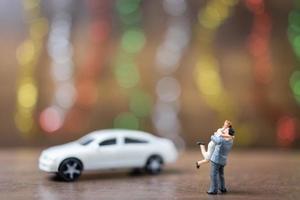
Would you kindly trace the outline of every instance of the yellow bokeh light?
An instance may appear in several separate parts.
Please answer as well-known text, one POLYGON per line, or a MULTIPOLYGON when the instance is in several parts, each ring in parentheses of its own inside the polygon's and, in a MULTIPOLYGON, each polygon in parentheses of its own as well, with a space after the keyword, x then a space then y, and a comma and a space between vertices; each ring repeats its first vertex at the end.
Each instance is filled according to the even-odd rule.
MULTIPOLYGON (((23 133, 28 133, 32 130, 33 126, 33 122, 32 118, 24 118, 22 119, 16 119, 16 122, 15 122, 18 129, 23 133)), ((24 137, 24 134, 23 135, 24 137)))
POLYGON ((198 62, 196 63, 196 67, 199 68, 203 68, 201 67, 208 68, 216 68, 217 62, 217 61, 213 55, 209 53, 205 52, 207 53, 202 53, 200 58, 198 62))
POLYGON ((29 108, 27 108, 20 106, 19 105, 17 113, 20 115, 28 116, 32 115, 29 113, 31 113, 31 109, 29 108))
POLYGON ((203 15, 200 15, 200 17, 199 21, 202 26, 207 29, 214 29, 218 27, 220 23, 220 19, 219 21, 217 15, 219 14, 216 11, 216 10, 210 8, 210 10, 208 10, 204 11, 203 15))
POLYGON ((23 0, 22 3, 29 30, 29 34, 27 39, 17 48, 16 53, 16 58, 20 66, 20 70, 17 88, 17 98, 16 107, 15 122, 16 126, 25 138, 32 137, 35 126, 33 117, 37 100, 38 93, 36 84, 34 80, 34 72, 38 59, 43 47, 43 39, 47 34, 48 28, 48 24, 46 19, 41 16, 40 0, 23 0))
POLYGON ((201 26, 206 29, 211 29, 213 30, 219 27, 224 20, 229 16, 231 7, 235 5, 238 1, 236 0, 211 0, 207 5, 198 16, 198 20, 201 26))
POLYGON ((218 0, 225 5, 232 7, 233 6, 238 3, 239 0, 218 0))
POLYGON ((210 4, 212 5, 208 5, 204 13, 205 13, 206 17, 207 16, 211 23, 212 22, 220 22, 221 18, 219 14, 218 10, 223 9, 221 8, 218 9, 219 6, 216 4, 210 4))
POLYGON ((41 39, 47 34, 48 30, 48 24, 46 19, 42 18, 37 18, 39 19, 34 20, 32 26, 30 28, 30 35, 32 38, 41 39))
POLYGON ((196 64, 195 77, 195 81, 197 85, 199 91, 203 96, 207 104, 212 108, 219 113, 220 118, 229 117, 231 119, 235 112, 234 107, 231 103, 230 99, 228 95, 225 91, 220 74, 218 68, 219 64, 214 55, 214 43, 215 39, 216 31, 221 25, 224 21, 230 15, 232 8, 238 1, 234 0, 212 0, 207 2, 206 6, 200 11, 198 15, 198 19, 199 25, 197 29, 197 34, 199 35, 198 40, 199 45, 197 49, 199 53, 199 58, 196 64))
POLYGON ((16 54, 17 59, 20 65, 24 65, 22 66, 29 64, 33 61, 34 58, 36 53, 34 44, 32 40, 27 40, 19 47, 18 48, 16 54))
POLYGON ((23 0, 24 2, 23 1, 24 7, 24 9, 29 10, 36 8, 38 8, 40 3, 40 0, 23 0))
POLYGON ((198 75, 197 82, 198 86, 203 94, 208 95, 220 95, 221 91, 222 91, 218 75, 216 71, 212 69, 206 68, 202 68, 198 70, 198 75))
POLYGON ((229 10, 228 7, 225 7, 221 4, 217 4, 215 7, 216 11, 218 14, 219 20, 222 21, 226 18, 227 18, 229 14, 229 10))
POLYGON ((28 108, 32 107, 36 104, 37 98, 37 90, 33 83, 25 83, 20 86, 18 93, 18 103, 22 106, 26 108, 28 108))
MULTIPOLYGON (((18 114, 20 113, 16 114, 15 119, 15 123, 18 129, 23 133, 28 133, 32 130, 33 126, 33 120, 30 114, 30 113, 26 115, 22 114, 18 114)), ((23 136, 25 136, 24 134, 23 136)))

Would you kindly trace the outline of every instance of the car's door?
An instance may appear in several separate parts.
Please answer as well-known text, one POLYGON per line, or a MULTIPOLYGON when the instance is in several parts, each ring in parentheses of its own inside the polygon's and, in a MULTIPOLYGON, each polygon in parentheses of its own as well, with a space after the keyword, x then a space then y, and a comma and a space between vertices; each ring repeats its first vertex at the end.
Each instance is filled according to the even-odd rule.
POLYGON ((120 153, 120 157, 121 165, 125 167, 140 167, 144 166, 146 157, 148 155, 149 149, 150 141, 144 138, 138 137, 128 136, 124 136, 121 138, 122 150, 120 153))
POLYGON ((94 154, 93 158, 96 165, 95 168, 99 169, 103 169, 118 168, 119 162, 119 157, 118 153, 120 146, 120 142, 118 138, 119 137, 113 136, 111 137, 107 137, 102 139, 98 141, 96 145, 94 154))

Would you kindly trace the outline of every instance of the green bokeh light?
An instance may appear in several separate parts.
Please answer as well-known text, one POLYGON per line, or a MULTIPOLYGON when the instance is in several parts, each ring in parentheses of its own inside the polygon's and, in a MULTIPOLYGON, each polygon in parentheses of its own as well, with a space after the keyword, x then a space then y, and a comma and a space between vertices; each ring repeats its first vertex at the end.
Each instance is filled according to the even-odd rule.
MULTIPOLYGON (((294 10, 291 11, 288 18, 289 24, 288 30, 287 31, 289 42, 290 42, 296 56, 297 56, 298 60, 300 59, 300 0, 294 0, 294 10)), ((290 86, 291 89, 298 104, 299 103, 300 105, 300 71, 294 71, 290 78, 289 82, 290 86)))
POLYGON ((121 113, 115 118, 114 123, 114 128, 118 128, 131 129, 138 129, 139 127, 139 120, 134 114, 127 112, 123 113, 121 113))
POLYGON ((300 35, 298 35, 294 37, 292 42, 294 49, 295 52, 298 57, 300 57, 300 35))
POLYGON ((298 104, 300 104, 300 96, 294 96, 298 104))
POLYGON ((130 109, 136 116, 141 117, 145 117, 150 114, 152 106, 152 101, 150 95, 149 95, 143 91, 137 89, 131 94, 130 99, 130 104, 129 102, 130 109))
POLYGON ((290 80, 290 87, 293 88, 293 87, 297 81, 298 80, 300 80, 300 71, 294 71, 292 75, 291 76, 289 82, 290 80))
POLYGON ((293 42, 295 48, 300 48, 300 35, 296 35, 298 36, 294 37, 293 42))
POLYGON ((123 34, 122 38, 121 45, 124 51, 125 51, 129 53, 136 53, 142 49, 146 41, 145 36, 143 32, 139 30, 128 30, 123 34))
POLYGON ((118 0, 116 3, 116 7, 118 12, 122 15, 127 15, 137 10, 139 6, 140 2, 140 0, 118 0))
POLYGON ((295 26, 300 27, 300 12, 295 10, 293 11, 289 14, 289 18, 288 21, 289 19, 289 24, 295 26))
POLYGON ((292 26, 289 26, 287 31, 289 42, 292 44, 295 37, 298 35, 296 31, 294 30, 292 26))
MULTIPOLYGON (((295 71, 291 76, 289 81, 290 83, 290 87, 291 87, 294 94, 294 95, 299 97, 300 95, 300 71, 295 71)), ((299 99, 300 98, 296 98, 298 102, 299 99)))
POLYGON ((138 25, 142 18, 142 14, 141 14, 140 10, 136 10, 136 11, 127 15, 122 16, 121 19, 122 23, 125 25, 131 26, 138 25))
POLYGON ((300 33, 300 26, 298 26, 295 24, 290 24, 288 29, 288 33, 292 33, 296 35, 300 33))
POLYGON ((136 86, 139 81, 140 78, 139 73, 135 64, 131 62, 121 62, 123 63, 118 63, 115 68, 115 75, 120 86, 124 88, 130 88, 136 86))
POLYGON ((292 88, 293 91, 295 95, 300 96, 300 79, 298 79, 294 84, 292 88))

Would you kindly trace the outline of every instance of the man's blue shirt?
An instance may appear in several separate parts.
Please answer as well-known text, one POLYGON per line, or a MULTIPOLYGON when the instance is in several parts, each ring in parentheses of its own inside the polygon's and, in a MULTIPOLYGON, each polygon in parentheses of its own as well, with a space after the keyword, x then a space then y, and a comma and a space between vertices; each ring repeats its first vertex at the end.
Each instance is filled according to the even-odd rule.
POLYGON ((233 141, 231 140, 226 140, 221 137, 222 136, 217 136, 213 135, 212 137, 211 135, 211 140, 216 144, 215 149, 212 155, 210 160, 215 163, 222 165, 226 165, 227 157, 228 154, 232 147, 233 143, 233 141))

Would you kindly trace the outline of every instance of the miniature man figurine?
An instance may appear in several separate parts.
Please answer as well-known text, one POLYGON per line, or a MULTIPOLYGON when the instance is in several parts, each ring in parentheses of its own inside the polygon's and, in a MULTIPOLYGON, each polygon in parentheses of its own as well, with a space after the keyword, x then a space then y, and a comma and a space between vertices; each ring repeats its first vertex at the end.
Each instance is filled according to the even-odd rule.
POLYGON ((228 154, 231 149, 233 144, 234 132, 230 121, 226 120, 222 129, 217 131, 214 135, 211 136, 211 141, 207 152, 205 152, 205 148, 204 143, 200 142, 197 143, 201 148, 202 153, 204 157, 204 160, 196 162, 197 169, 200 165, 200 164, 204 163, 211 162, 211 169, 210 176, 211 182, 210 187, 207 193, 211 195, 216 195, 219 189, 222 194, 228 192, 225 186, 224 173, 224 168, 226 164, 228 154))
MULTIPOLYGON (((196 167, 199 168, 200 168, 201 165, 209 162, 212 155, 214 151, 216 144, 212 141, 211 140, 208 144, 207 151, 205 149, 205 144, 202 142, 198 142, 196 143, 200 146, 201 152, 204 158, 203 160, 199 161, 196 162, 196 167)), ((216 136, 221 136, 226 140, 234 139, 234 129, 233 129, 230 121, 226 120, 224 123, 223 127, 218 129, 214 134, 216 136)))

